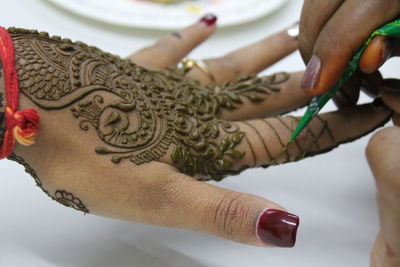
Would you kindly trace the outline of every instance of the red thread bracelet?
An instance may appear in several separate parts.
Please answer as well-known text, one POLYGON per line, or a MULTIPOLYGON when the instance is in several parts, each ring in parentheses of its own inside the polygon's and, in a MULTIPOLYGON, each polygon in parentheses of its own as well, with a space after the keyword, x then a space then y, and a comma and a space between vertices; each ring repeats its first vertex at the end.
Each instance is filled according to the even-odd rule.
POLYGON ((38 133, 40 115, 35 109, 29 109, 18 111, 19 107, 19 83, 15 63, 15 53, 13 41, 7 30, 0 26, 0 58, 2 62, 4 74, 6 108, 5 109, 5 132, 3 142, 0 147, 0 159, 3 159, 11 155, 15 146, 15 141, 23 145, 28 146, 32 145, 38 133))

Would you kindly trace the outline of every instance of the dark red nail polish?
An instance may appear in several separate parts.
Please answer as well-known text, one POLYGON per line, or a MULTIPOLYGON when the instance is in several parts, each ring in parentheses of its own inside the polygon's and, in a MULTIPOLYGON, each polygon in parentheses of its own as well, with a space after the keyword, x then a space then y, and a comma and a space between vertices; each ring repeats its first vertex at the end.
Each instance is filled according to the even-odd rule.
POLYGON ((267 209, 260 215, 257 226, 257 235, 260 240, 265 243, 269 245, 273 245, 279 247, 292 247, 295 245, 298 226, 299 226, 299 217, 295 215, 285 212, 281 210, 271 209, 267 209))
POLYGON ((210 13, 208 14, 207 14, 201 18, 200 22, 205 24, 205 25, 209 27, 215 25, 218 19, 214 14, 210 13))

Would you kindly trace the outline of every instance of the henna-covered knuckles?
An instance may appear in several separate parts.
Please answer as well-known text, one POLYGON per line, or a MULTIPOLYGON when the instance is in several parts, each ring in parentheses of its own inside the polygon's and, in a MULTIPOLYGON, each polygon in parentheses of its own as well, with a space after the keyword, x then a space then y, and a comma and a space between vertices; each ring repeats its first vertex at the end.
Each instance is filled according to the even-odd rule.
POLYGON ((138 165, 160 159, 172 147, 171 157, 175 166, 184 173, 204 179, 213 179, 218 180, 227 175, 238 172, 233 163, 243 158, 245 152, 237 150, 238 144, 242 142, 244 134, 232 123, 217 119, 222 109, 232 110, 242 104, 245 98, 253 102, 262 101, 267 95, 280 91, 279 84, 288 79, 288 74, 283 73, 267 77, 245 77, 234 82, 220 85, 217 91, 213 86, 203 87, 196 81, 185 77, 183 71, 173 68, 160 71, 152 71, 80 42, 75 42, 35 31, 11 28, 9 32, 14 40, 17 66, 21 92, 41 108, 48 111, 70 109, 72 115, 78 120, 77 125, 83 131, 96 130, 100 144, 92 150, 101 155, 109 155, 112 162, 116 164, 126 159, 138 165))

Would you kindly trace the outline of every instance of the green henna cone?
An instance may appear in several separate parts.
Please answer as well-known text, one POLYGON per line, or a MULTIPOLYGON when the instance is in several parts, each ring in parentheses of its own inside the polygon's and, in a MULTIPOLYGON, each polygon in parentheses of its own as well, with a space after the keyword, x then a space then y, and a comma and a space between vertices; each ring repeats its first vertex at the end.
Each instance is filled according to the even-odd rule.
POLYGON ((368 39, 364 44, 353 56, 348 65, 344 71, 336 84, 326 93, 322 95, 315 97, 311 102, 308 108, 302 118, 293 132, 288 142, 289 144, 293 142, 300 133, 307 125, 318 113, 325 105, 348 80, 354 73, 358 68, 359 62, 363 53, 368 46, 371 42, 376 36, 387 36, 391 37, 400 38, 400 19, 397 19, 379 28, 372 33, 368 39))

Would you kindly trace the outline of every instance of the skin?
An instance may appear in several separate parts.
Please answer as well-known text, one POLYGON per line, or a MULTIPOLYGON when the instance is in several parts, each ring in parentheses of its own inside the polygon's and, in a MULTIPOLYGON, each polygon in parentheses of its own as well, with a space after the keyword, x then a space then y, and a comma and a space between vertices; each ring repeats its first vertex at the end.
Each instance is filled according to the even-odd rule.
MULTIPOLYGON (((182 143, 175 133, 171 144, 161 157, 139 164, 124 160, 117 164, 110 161, 110 156, 96 153, 95 148, 105 144, 92 124, 87 131, 79 127, 79 116, 74 116, 79 104, 92 99, 95 94, 79 98, 70 106, 61 105, 58 100, 51 101, 57 108, 53 110, 42 103, 43 99, 34 95, 29 89, 43 87, 28 87, 29 78, 22 88, 21 109, 30 108, 38 109, 41 114, 41 131, 34 145, 28 148, 18 145, 14 153, 23 158, 40 179, 43 187, 53 197, 61 196, 57 192, 65 192, 62 198, 76 198, 93 214, 137 222, 192 230, 215 235, 238 242, 259 246, 269 246, 258 239, 255 232, 258 216, 266 209, 285 209, 277 204, 258 196, 236 192, 198 181, 213 178, 212 174, 193 171, 189 173, 185 168, 187 164, 180 165, 174 159, 174 152, 182 143)), ((231 157, 231 163, 226 170, 239 172, 245 167, 260 167, 297 160, 333 149, 339 144, 353 140, 384 124, 390 117, 391 111, 379 104, 368 104, 322 115, 314 120, 290 147, 284 147, 299 118, 274 116, 305 105, 311 99, 302 93, 300 86, 301 73, 295 73, 278 83, 279 87, 274 93, 265 94, 257 101, 251 101, 246 96, 238 95, 242 102, 229 111, 224 107, 211 119, 228 122, 236 131, 221 131, 219 136, 206 140, 210 142, 230 143, 235 150, 241 152, 241 157, 231 157), (240 132, 241 137, 233 137, 240 132)), ((296 49, 297 42, 283 32, 220 58, 206 60, 216 80, 238 84, 238 77, 257 73, 296 49), (276 48, 277 53, 267 47, 276 48)), ((190 51, 213 33, 216 27, 199 23, 179 32, 180 39, 175 34, 164 37, 159 42, 132 55, 129 61, 120 61, 129 68, 151 69, 168 80, 169 71, 164 72, 159 70, 176 64, 190 51)), ((210 82, 209 77, 199 70, 194 69, 181 79, 183 84, 192 84, 194 79, 200 82, 192 92, 200 92, 210 82)), ((27 50, 17 46, 17 63, 25 67, 27 50)), ((209 92, 210 96, 218 96, 224 86, 220 84, 209 92)), ((27 38, 37 39, 37 33, 26 33, 18 45, 22 45, 27 38)), ((115 97, 99 92, 106 104, 113 101, 115 97)), ((97 51, 92 59, 109 58, 105 53, 97 51)), ((90 54, 84 46, 64 41, 77 50, 82 49, 90 54)), ((21 81, 29 70, 28 68, 19 68, 21 81)), ((45 38, 47 43, 55 43, 60 48, 60 41, 45 38)), ((197 155, 189 148, 188 155, 197 155)), ((133 127, 139 127, 133 122, 133 127)))
MULTIPOLYGON (((321 1, 305 0, 300 25, 299 48, 305 62, 309 61, 312 55, 318 56, 322 63, 320 78, 313 89, 306 92, 310 95, 318 95, 327 91, 337 80, 351 56, 364 41, 374 29, 400 16, 400 1, 384 0, 380 1, 368 0, 349 0, 321 1)), ((399 170, 400 162, 398 157, 400 132, 398 127, 391 127, 378 132, 373 136, 367 148, 367 157, 377 184, 377 195, 381 226, 371 254, 371 266, 392 267, 400 265, 400 246, 399 241, 400 231, 399 227, 400 215, 399 204, 400 181, 399 170)), ((359 88, 369 84, 369 88, 365 92, 371 96, 380 96, 386 104, 394 111, 393 121, 396 126, 400 123, 399 117, 400 109, 399 103, 400 84, 397 80, 384 81, 377 72, 378 68, 390 57, 399 55, 398 40, 390 39, 383 37, 376 37, 364 53, 360 62, 360 72, 351 80, 352 86, 345 86, 335 98, 336 104, 340 107, 353 105, 358 101, 359 88)))

